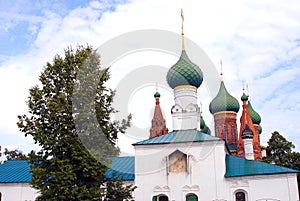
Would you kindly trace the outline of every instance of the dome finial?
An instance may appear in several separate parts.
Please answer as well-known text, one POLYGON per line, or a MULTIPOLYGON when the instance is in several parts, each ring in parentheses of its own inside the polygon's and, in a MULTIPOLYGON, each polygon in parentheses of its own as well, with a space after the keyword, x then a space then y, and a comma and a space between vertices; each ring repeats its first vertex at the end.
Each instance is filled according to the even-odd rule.
POLYGON ((221 81, 224 81, 223 74, 223 70, 222 67, 223 69, 222 64, 222 59, 220 59, 220 77, 221 81))
POLYGON ((202 116, 202 102, 200 100, 200 113, 202 116))
POLYGON ((182 42, 182 50, 185 50, 184 41, 184 20, 183 9, 181 9, 181 14, 182 24, 181 28, 182 42))
POLYGON ((249 89, 248 83, 246 83, 246 92, 249 100, 250 100, 249 89))
POLYGON ((248 95, 246 95, 245 91, 244 82, 243 84, 243 88, 242 89, 243 93, 241 97, 241 100, 244 101, 248 101, 248 95))
POLYGON ((158 91, 158 85, 156 82, 156 93, 154 94, 154 98, 158 101, 160 97, 160 93, 158 91))

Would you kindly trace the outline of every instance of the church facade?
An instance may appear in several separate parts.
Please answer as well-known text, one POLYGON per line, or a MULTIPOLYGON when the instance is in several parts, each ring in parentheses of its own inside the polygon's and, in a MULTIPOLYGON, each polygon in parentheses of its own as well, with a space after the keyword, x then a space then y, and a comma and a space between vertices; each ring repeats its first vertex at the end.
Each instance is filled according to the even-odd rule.
POLYGON ((299 200, 297 181, 298 171, 283 167, 258 161, 263 157, 264 148, 260 144, 261 124, 261 117, 253 108, 247 94, 243 93, 241 98, 242 104, 242 114, 240 118, 240 128, 237 127, 237 113, 240 108, 239 101, 230 95, 221 76, 219 92, 209 105, 209 109, 214 118, 214 134, 206 125, 201 113, 197 98, 197 90, 205 77, 200 68, 190 60, 184 46, 184 34, 182 25, 182 51, 178 61, 170 68, 166 76, 169 86, 173 89, 175 102, 171 109, 173 124, 173 130, 169 133, 159 105, 160 95, 157 91, 154 95, 155 99, 155 108, 154 115, 152 120, 149 139, 133 144, 135 151, 135 177, 134 182, 137 187, 135 194, 136 200, 169 201, 268 201, 299 200))
MULTIPOLYGON (((157 91, 154 95, 155 101, 155 109, 151 125, 149 138, 133 144, 135 151, 135 156, 117 157, 113 160, 112 165, 106 173, 106 177, 118 176, 129 184, 133 184, 137 187, 134 192, 135 201, 295 201, 299 200, 297 177, 299 171, 259 161, 263 154, 263 148, 260 144, 261 124, 261 118, 251 105, 248 94, 243 93, 241 98, 242 104, 242 114, 240 118, 240 128, 237 127, 237 113, 240 109, 239 101, 228 92, 221 78, 219 92, 209 105, 209 110, 214 118, 214 129, 210 129, 205 123, 197 99, 197 91, 205 78, 200 68, 190 60, 184 46, 184 34, 182 30, 182 50, 180 58, 170 69, 166 76, 169 86, 173 89, 175 102, 171 109, 173 124, 172 132, 168 130, 160 106, 160 95, 157 91)), ((38 192, 29 186, 31 175, 27 161, 8 161, 0 165, 0 201, 16 201, 33 200, 38 196, 38 192)))

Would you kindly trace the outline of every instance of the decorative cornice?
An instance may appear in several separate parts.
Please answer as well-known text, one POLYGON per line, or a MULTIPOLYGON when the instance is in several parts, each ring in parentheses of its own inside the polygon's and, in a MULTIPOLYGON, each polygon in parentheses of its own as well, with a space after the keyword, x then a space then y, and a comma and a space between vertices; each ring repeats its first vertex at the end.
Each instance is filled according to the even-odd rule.
POLYGON ((173 89, 175 90, 179 89, 190 88, 196 90, 197 90, 197 87, 190 85, 179 85, 181 86, 177 86, 173 89))
POLYGON ((214 113, 214 116, 220 114, 238 114, 236 112, 232 111, 222 111, 214 113))

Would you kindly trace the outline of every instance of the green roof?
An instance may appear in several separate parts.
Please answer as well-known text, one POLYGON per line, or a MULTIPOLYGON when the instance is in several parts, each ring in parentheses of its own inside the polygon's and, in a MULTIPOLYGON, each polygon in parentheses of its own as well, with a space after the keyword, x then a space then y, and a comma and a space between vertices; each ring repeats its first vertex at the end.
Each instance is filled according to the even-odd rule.
POLYGON ((211 141, 222 140, 221 138, 215 137, 199 131, 198 130, 190 129, 188 130, 183 130, 173 131, 163 135, 137 142, 132 145, 138 145, 157 144, 177 143, 182 142, 188 142, 207 141, 211 141))
POLYGON ((27 183, 31 181, 31 177, 32 175, 30 171, 30 164, 26 161, 28 160, 8 160, 10 161, 5 161, 4 163, 0 165, 0 183, 27 183))
MULTIPOLYGON (((30 171, 30 165, 27 160, 9 160, 0 165, 0 183, 29 183, 31 180, 32 174, 30 171)), ((130 181, 135 179, 135 177, 134 170, 135 160, 134 156, 130 156, 128 157, 117 157, 113 158, 112 163, 112 164, 104 175, 108 178, 116 177, 123 180, 130 181)))
POLYGON ((226 170, 225 177, 236 177, 240 176, 261 175, 275 174, 292 173, 299 173, 300 171, 284 167, 255 160, 247 160, 247 159, 236 156, 230 155, 226 155, 226 170))
POLYGON ((258 126, 261 122, 261 118, 259 114, 254 110, 249 100, 248 103, 248 107, 249 113, 251 117, 253 124, 258 124, 258 126))
POLYGON ((128 181, 133 181, 135 178, 135 167, 134 169, 135 164, 135 160, 134 156, 130 156, 126 157, 116 157, 112 160, 112 164, 107 171, 105 175, 107 178, 111 178, 116 177, 123 180, 128 181))
POLYGON ((225 86, 224 81, 221 81, 221 82, 218 94, 217 95, 211 102, 209 106, 209 109, 212 114, 214 114, 221 111, 231 111, 238 112, 240 107, 238 102, 237 99, 230 95, 227 90, 225 86))
POLYGON ((194 86, 198 88, 201 84, 203 80, 203 74, 200 68, 189 59, 187 55, 185 50, 182 50, 181 56, 180 57, 176 64, 173 65, 169 70, 167 74, 167 81, 170 87, 174 89, 175 87, 183 85, 190 85, 194 86))

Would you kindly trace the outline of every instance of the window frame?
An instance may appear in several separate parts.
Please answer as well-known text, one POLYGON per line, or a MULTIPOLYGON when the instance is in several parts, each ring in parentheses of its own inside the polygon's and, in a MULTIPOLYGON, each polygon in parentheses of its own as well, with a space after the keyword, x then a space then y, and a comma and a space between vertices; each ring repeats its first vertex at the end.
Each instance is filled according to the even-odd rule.
POLYGON ((238 201, 236 199, 236 194, 239 193, 244 193, 245 197, 245 201, 248 201, 248 195, 247 191, 246 191, 243 189, 239 189, 235 191, 234 191, 233 195, 234 199, 234 201, 238 201))

